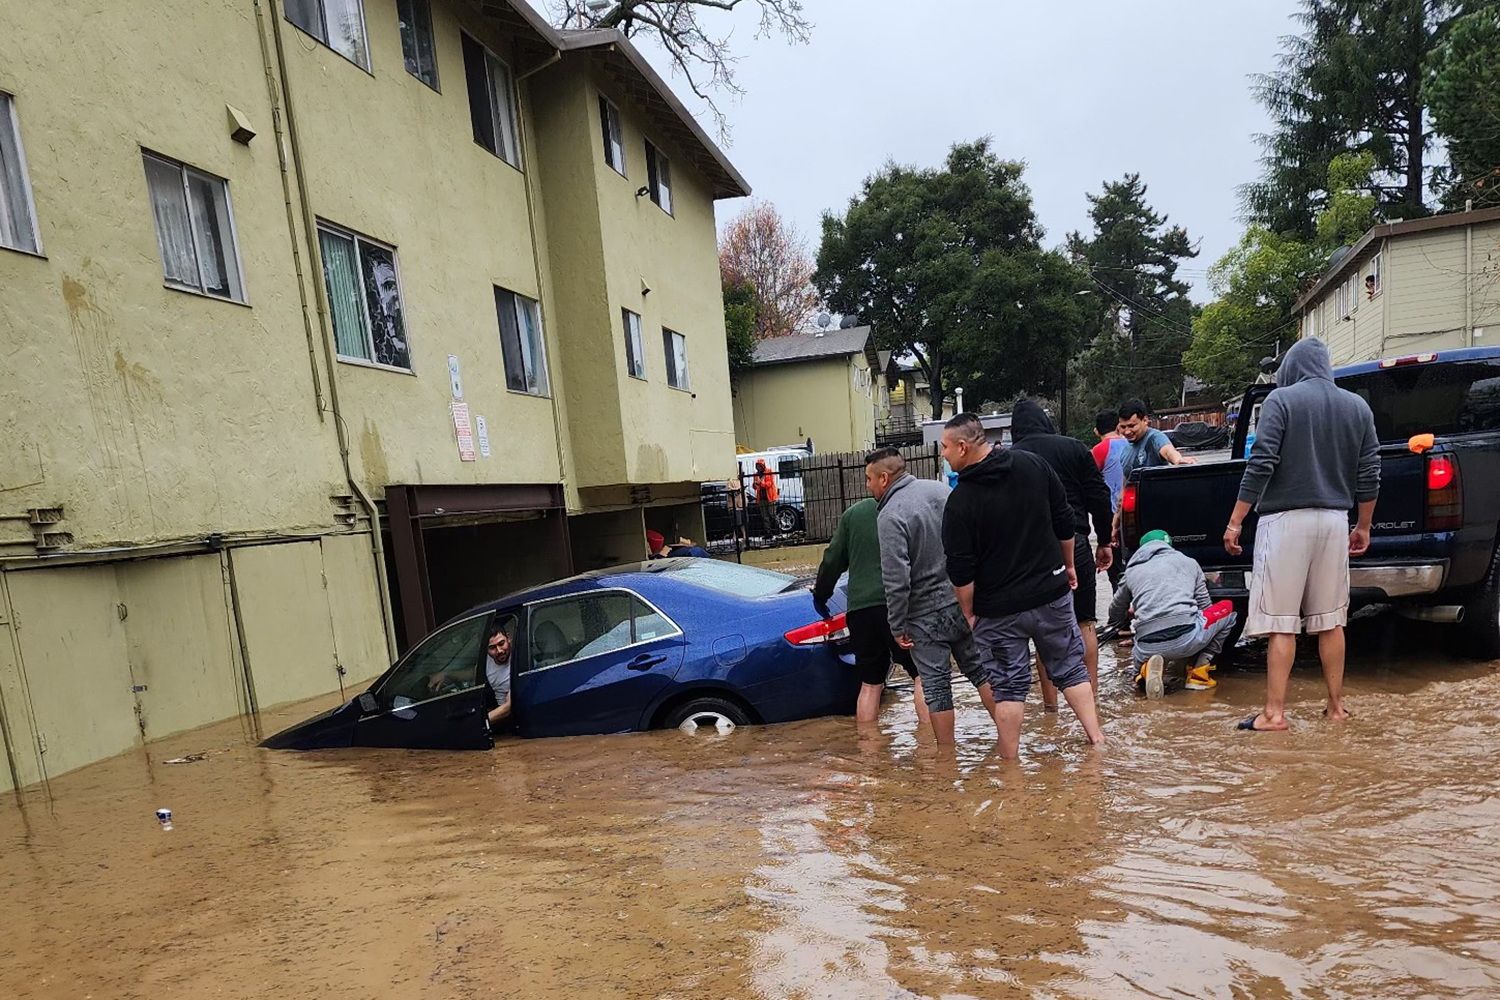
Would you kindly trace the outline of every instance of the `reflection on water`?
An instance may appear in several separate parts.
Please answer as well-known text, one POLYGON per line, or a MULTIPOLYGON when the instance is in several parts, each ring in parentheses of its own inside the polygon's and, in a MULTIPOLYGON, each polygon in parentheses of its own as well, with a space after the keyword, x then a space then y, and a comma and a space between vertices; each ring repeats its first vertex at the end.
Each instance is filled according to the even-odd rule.
MULTIPOLYGON (((1390 651, 1391 626, 1375 622, 1355 644, 1348 689, 1357 719, 1342 726, 1321 721, 1316 664, 1304 665, 1293 684, 1294 733, 1249 735, 1232 729, 1261 696, 1259 672, 1230 673, 1217 690, 1145 704, 1105 658, 1106 752, 1087 750, 1072 720, 1029 712, 1021 762, 1009 765, 992 752, 990 724, 974 701, 961 706, 961 745, 947 753, 914 738, 910 700, 891 698, 878 729, 832 719, 697 739, 680 733, 507 743, 490 753, 327 752, 303 755, 256 750, 239 723, 201 730, 75 773, 0 805, 0 996, 31 998, 565 997, 1006 998, 1491 998, 1500 995, 1500 679, 1487 667, 1390 651), (172 808, 175 830, 160 831, 156 807, 172 808), (206 750, 204 760, 172 766, 164 761, 206 750)), ((262 719, 267 731, 310 713, 315 704, 262 719)))

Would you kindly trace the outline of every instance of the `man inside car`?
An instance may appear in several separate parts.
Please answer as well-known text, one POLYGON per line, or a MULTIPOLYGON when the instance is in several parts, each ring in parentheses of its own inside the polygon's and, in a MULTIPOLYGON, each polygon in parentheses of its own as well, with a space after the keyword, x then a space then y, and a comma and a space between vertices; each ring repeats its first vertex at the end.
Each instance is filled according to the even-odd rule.
MULTIPOLYGON (((486 718, 492 729, 512 714, 511 684, 511 661, 513 645, 511 633, 515 619, 507 618, 491 629, 486 644, 485 679, 495 697, 496 707, 489 710, 486 718)), ((428 690, 435 694, 464 689, 471 685, 472 679, 452 669, 432 675, 428 682, 428 690)))

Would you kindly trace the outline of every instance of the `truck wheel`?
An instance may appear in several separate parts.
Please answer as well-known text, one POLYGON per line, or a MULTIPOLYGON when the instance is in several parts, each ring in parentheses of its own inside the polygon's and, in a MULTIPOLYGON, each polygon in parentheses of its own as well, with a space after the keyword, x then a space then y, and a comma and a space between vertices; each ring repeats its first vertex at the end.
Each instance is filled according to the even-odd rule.
POLYGON ((1463 620, 1460 626, 1464 652, 1479 659, 1487 660, 1500 659, 1500 550, 1498 548, 1480 594, 1465 607, 1463 620))

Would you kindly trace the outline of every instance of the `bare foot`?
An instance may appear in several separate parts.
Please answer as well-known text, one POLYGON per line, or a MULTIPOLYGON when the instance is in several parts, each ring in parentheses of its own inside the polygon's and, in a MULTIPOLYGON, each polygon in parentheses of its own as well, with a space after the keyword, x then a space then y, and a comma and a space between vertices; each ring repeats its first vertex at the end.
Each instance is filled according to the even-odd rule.
POLYGON ((1353 714, 1341 705, 1335 706, 1331 705, 1324 710, 1323 715, 1330 720, 1341 721, 1353 718, 1353 714))

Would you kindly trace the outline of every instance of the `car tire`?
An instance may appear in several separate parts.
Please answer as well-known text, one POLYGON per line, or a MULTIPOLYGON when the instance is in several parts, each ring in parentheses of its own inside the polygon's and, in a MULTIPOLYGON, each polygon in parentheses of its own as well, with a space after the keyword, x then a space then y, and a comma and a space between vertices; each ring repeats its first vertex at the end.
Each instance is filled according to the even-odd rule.
POLYGON ((798 530, 800 518, 795 508, 783 506, 776 511, 775 517, 779 533, 788 534, 798 530))
POLYGON ((1463 652, 1483 660, 1500 659, 1500 548, 1497 549, 1481 591, 1474 600, 1465 606, 1463 620, 1459 627, 1463 652))
POLYGON ((744 709, 733 701, 717 696, 700 696, 692 699, 672 709, 664 719, 664 727, 679 729, 691 735, 710 733, 726 734, 738 726, 748 724, 750 720, 744 709))

